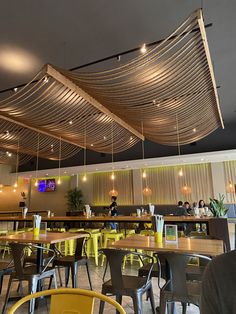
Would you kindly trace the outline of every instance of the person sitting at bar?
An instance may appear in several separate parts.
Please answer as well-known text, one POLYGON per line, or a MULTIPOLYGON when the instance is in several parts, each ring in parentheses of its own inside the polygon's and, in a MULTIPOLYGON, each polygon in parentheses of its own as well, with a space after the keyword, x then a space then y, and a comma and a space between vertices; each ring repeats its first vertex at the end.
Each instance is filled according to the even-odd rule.
POLYGON ((186 210, 189 215, 193 214, 192 213, 192 210, 190 206, 190 203, 187 201, 185 201, 183 206, 186 210))
POLYGON ((227 253, 221 255, 213 259, 207 266, 203 277, 202 286, 202 290, 200 312, 202 314, 231 314, 236 313, 236 300, 235 296, 236 290, 236 250, 234 250, 227 253))
POLYGON ((188 214, 186 209, 183 205, 183 202, 181 201, 179 201, 177 207, 177 209, 175 213, 175 216, 187 216, 188 214))

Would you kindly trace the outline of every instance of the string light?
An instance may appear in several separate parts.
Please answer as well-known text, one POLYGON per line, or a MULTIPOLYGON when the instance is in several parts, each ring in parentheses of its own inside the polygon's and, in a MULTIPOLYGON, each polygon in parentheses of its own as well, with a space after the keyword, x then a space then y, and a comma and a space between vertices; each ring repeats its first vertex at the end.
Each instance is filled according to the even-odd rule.
POLYGON ((111 180, 115 180, 115 176, 113 171, 111 175, 111 180))
POLYGON ((144 178, 148 177, 147 176, 146 171, 143 171, 142 176, 144 178))
POLYGON ((178 173, 178 175, 182 177, 183 176, 183 172, 182 168, 181 168, 178 173))

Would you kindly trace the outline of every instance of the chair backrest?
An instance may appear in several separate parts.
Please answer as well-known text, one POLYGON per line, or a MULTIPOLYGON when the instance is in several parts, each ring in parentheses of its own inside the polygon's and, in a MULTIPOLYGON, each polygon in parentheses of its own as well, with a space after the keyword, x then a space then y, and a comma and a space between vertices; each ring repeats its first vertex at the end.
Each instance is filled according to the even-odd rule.
POLYGON ((24 269, 24 265, 25 249, 27 246, 27 245, 19 243, 9 243, 9 248, 10 246, 12 256, 14 263, 14 268, 17 275, 19 276, 23 275, 24 269))
POLYGON ((126 255, 131 254, 131 252, 127 250, 111 249, 105 249, 105 248, 100 251, 105 255, 110 268, 111 281, 112 283, 113 289, 115 289, 119 290, 123 288, 122 267, 123 260, 126 255))
POLYGON ((84 237, 79 238, 76 240, 75 257, 80 257, 84 254, 82 253, 86 253, 85 249, 85 245, 87 241, 91 236, 91 234, 89 232, 85 231, 79 231, 75 233, 86 234, 84 237))
POLYGON ((14 314, 19 307, 26 302, 34 298, 38 298, 42 296, 50 296, 51 294, 51 299, 50 314, 66 313, 81 314, 79 313, 88 314, 92 314, 94 309, 94 299, 99 299, 110 304, 115 307, 117 311, 121 314, 125 314, 125 312, 121 305, 117 302, 109 297, 102 294, 94 291, 78 289, 73 289, 70 288, 66 289, 58 289, 46 290, 33 294, 27 296, 23 298, 17 302, 9 309, 8 314, 14 314))
POLYGON ((200 261, 202 260, 210 262, 208 261, 212 260, 208 257, 200 255, 194 254, 185 254, 170 252, 166 252, 168 253, 163 253, 162 255, 166 260, 168 264, 170 269, 170 273, 171 289, 173 293, 179 296, 185 296, 189 293, 187 293, 187 288, 186 271, 187 265, 191 258, 196 257, 198 257, 200 261))

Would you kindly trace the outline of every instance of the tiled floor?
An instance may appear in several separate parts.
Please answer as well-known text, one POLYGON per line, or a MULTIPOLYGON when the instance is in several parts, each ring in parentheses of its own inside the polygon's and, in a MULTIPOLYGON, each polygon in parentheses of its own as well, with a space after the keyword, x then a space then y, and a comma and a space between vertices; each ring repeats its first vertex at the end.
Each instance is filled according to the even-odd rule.
MULTIPOLYGON (((92 261, 90 263, 90 270, 92 281, 93 289, 100 292, 102 284, 102 279, 104 268, 99 266, 100 267, 95 267, 92 261)), ((88 285, 87 275, 84 267, 79 268, 79 288, 89 289, 89 283, 88 285)), ((45 304, 50 301, 42 300, 41 299, 39 308, 35 312, 35 314, 44 314, 49 313, 49 304, 45 304)), ((127 314, 133 313, 132 300, 128 297, 124 297, 122 304, 125 309, 127 314)), ((159 290, 157 284, 157 280, 155 277, 153 280, 154 291, 156 306, 159 304, 159 290)), ((2 294, 0 297, 0 314, 2 309, 2 308, 6 290, 8 277, 6 277, 4 281, 4 285, 2 294)), ((152 313, 149 301, 146 301, 145 296, 143 299, 143 313, 146 314, 152 313)), ((128 265, 124 272, 127 274, 133 274, 133 275, 137 274, 138 265, 134 264, 132 267, 128 265)), ((192 305, 188 306, 187 313, 190 314, 195 314, 199 313, 198 308, 192 305)), ((115 313, 114 309, 111 308, 111 306, 106 306, 104 313, 107 314, 115 313)), ((27 306, 26 306, 17 312, 22 314, 27 313, 27 306)), ((177 313, 182 313, 180 304, 177 304, 177 313)), ((13 294, 16 295, 16 288, 18 286, 14 283, 13 290, 13 294)), ((95 304, 95 309, 94 313, 98 313, 98 303, 95 304)), ((109 272, 106 277, 109 278, 109 272)), ((25 285, 25 294, 27 288, 25 285)), ((14 303, 10 302, 9 306, 14 303)))

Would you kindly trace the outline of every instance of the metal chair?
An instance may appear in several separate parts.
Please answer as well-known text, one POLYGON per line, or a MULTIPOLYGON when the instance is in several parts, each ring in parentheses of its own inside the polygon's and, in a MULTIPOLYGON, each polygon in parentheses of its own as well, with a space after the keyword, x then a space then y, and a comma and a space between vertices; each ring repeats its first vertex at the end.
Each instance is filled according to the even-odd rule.
POLYGON ((83 265, 85 264, 88 277, 90 288, 92 291, 92 287, 91 280, 88 265, 88 259, 86 253, 86 243, 90 237, 90 233, 85 231, 79 231, 81 232, 76 232, 78 233, 87 234, 88 235, 77 239, 76 241, 76 245, 75 254, 72 256, 60 256, 56 257, 53 261, 53 267, 65 267, 65 284, 66 288, 68 285, 70 272, 71 270, 72 286, 73 288, 77 288, 78 284, 78 266, 83 265))
POLYGON ((188 281, 187 278, 186 269, 190 259, 196 257, 201 260, 208 261, 212 260, 208 257, 194 254, 190 255, 183 254, 179 253, 170 252, 168 253, 163 253, 162 256, 165 257, 170 269, 170 278, 160 290, 160 314, 166 314, 166 306, 167 302, 181 302, 183 306, 183 310, 182 313, 185 314, 187 305, 189 303, 195 304, 196 306, 200 306, 201 282, 199 281, 188 281))
POLYGON ((53 290, 48 290, 29 295, 23 298, 16 303, 9 309, 8 314, 14 314, 19 307, 26 302, 31 300, 37 298, 44 296, 51 296, 50 314, 67 313, 72 313, 76 314, 77 313, 90 314, 94 313, 94 300, 99 299, 110 304, 115 307, 118 313, 122 314, 126 313, 119 303, 108 297, 97 292, 87 290, 77 289, 51 289, 53 290))
MULTIPOLYGON (((14 263, 14 271, 11 272, 7 290, 3 310, 3 314, 5 313, 9 297, 12 284, 15 280, 20 282, 24 281, 28 281, 28 290, 29 294, 35 293, 37 289, 38 283, 43 279, 53 277, 54 281, 55 288, 57 288, 56 274, 55 269, 51 268, 47 268, 53 259, 55 255, 54 251, 49 249, 34 245, 27 245, 19 243, 11 243, 9 244, 14 263), (52 251, 53 254, 51 258, 48 262, 44 267, 41 272, 37 271, 37 265, 24 265, 25 249, 29 248, 27 247, 32 247, 44 250, 52 251)), ((29 306, 29 313, 33 313, 35 305, 35 299, 31 299, 29 306)))
MULTIPOLYGON (((111 279, 103 283, 102 288, 102 293, 106 295, 107 294, 111 294, 116 296, 116 299, 121 305, 122 301, 122 296, 129 296, 133 299, 134 311, 135 314, 143 314, 142 305, 142 295, 147 293, 150 298, 151 305, 153 314, 155 312, 155 305, 153 293, 152 284, 150 277, 150 274, 152 270, 151 266, 150 271, 147 277, 143 277, 124 275, 122 273, 122 265, 124 257, 129 254, 133 254, 140 257, 147 258, 152 260, 152 266, 154 262, 154 258, 145 254, 135 252, 131 252, 126 250, 106 249, 101 249, 102 253, 106 256, 110 269, 111 279)), ((99 314, 102 314, 104 309, 104 303, 102 300, 100 303, 99 314)))

